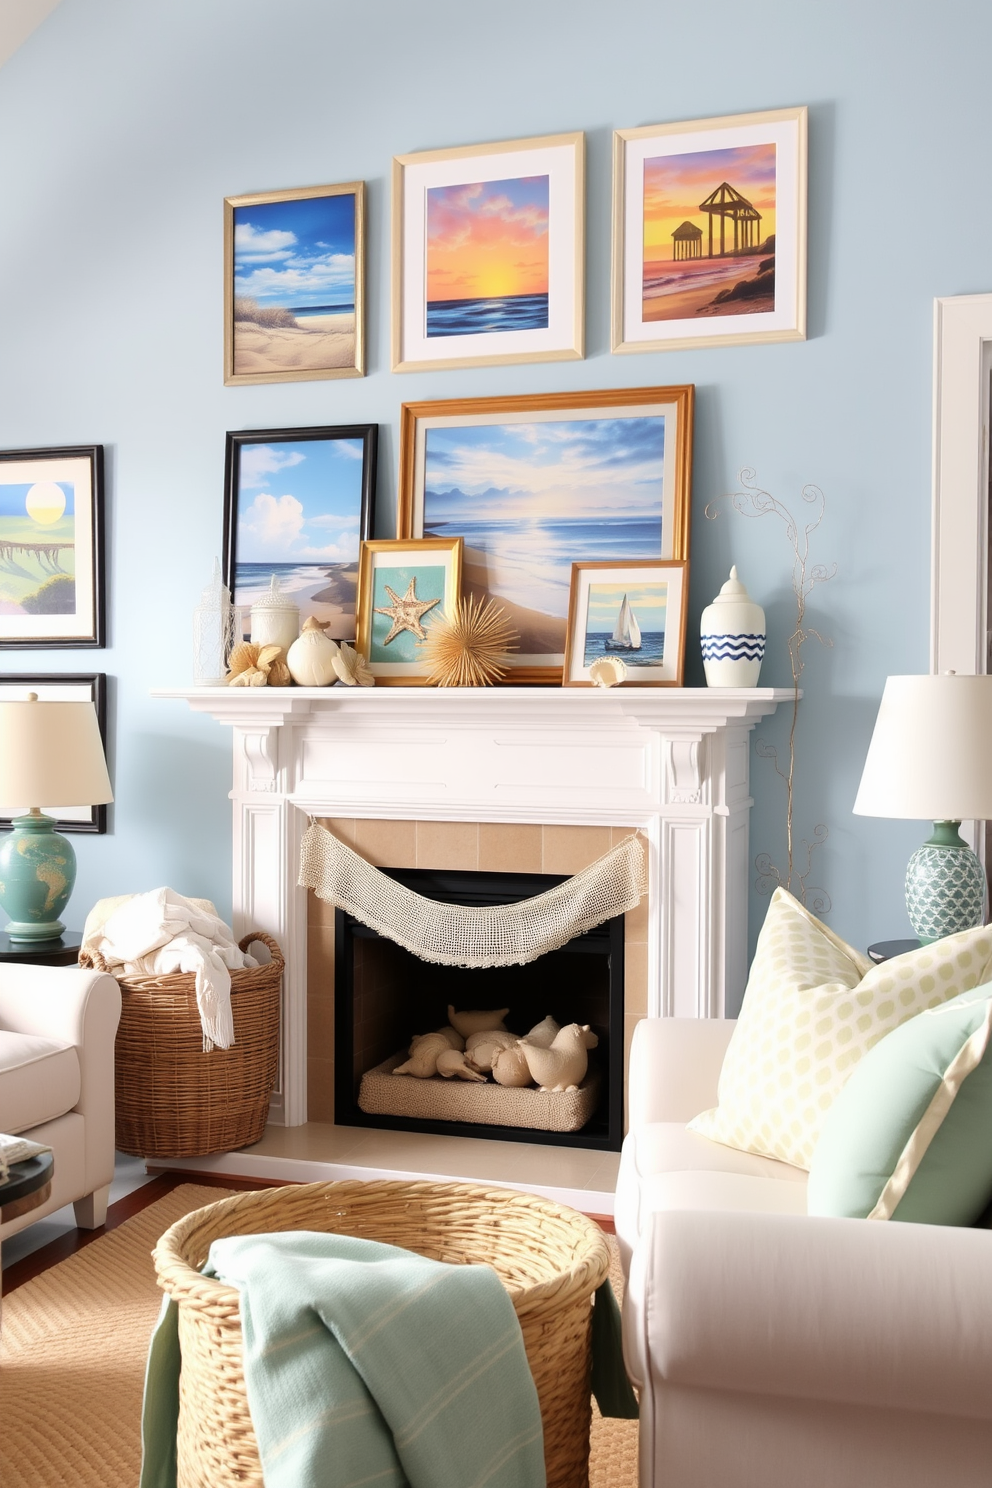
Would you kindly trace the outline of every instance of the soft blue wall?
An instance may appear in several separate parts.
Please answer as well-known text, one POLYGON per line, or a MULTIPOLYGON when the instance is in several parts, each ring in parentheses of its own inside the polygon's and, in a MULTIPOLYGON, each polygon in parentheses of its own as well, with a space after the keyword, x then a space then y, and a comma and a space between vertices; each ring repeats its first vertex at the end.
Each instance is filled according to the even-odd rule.
MULTIPOLYGON (((976 0, 850 0, 663 3, 650 0, 502 0, 498 8, 456 0, 65 0, 0 74, 0 448, 102 442, 108 451, 110 644, 105 652, 7 652, 4 671, 104 669, 110 676, 116 805, 107 837, 81 839, 75 919, 95 897, 167 883, 230 908, 229 736, 216 725, 147 692, 190 681, 190 613, 221 542, 224 430, 374 420, 380 423, 379 535, 393 530, 399 403, 409 399, 684 382, 698 385, 689 682, 702 681, 692 629, 734 560, 767 610, 772 637, 763 682, 788 682, 789 554, 781 526, 731 514, 706 523, 704 505, 735 486, 738 467, 753 465, 763 486, 796 507, 803 482, 818 482, 828 501, 814 556, 839 563, 839 576, 815 596, 809 619, 835 642, 828 652, 809 647, 796 812, 799 834, 824 821, 831 835, 812 876, 833 897, 832 925, 855 943, 908 933, 900 880, 920 827, 851 817, 860 767, 886 673, 928 669, 932 298, 992 288, 992 196, 987 185, 987 59, 992 49, 992 9, 976 0), (612 357, 608 349, 612 129, 797 104, 810 105, 810 335, 805 343, 612 357), (577 129, 588 132, 588 359, 579 363, 393 376, 388 370, 388 182, 393 153, 577 129), (369 376, 364 380, 227 388, 222 384, 222 198, 229 194, 357 178, 369 182, 369 376)), ((784 793, 767 762, 753 761, 753 849, 781 856, 784 793)))

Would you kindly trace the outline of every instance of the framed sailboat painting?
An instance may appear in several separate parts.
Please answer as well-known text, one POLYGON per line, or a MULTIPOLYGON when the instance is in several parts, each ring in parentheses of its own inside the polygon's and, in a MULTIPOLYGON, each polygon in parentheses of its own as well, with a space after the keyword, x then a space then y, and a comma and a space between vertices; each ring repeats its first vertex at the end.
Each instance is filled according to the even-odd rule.
POLYGON ((616 685, 681 685, 683 680, 688 582, 686 561, 645 560, 625 562, 575 562, 572 566, 563 684, 569 686, 616 685), (609 668, 605 662, 621 663, 609 668))

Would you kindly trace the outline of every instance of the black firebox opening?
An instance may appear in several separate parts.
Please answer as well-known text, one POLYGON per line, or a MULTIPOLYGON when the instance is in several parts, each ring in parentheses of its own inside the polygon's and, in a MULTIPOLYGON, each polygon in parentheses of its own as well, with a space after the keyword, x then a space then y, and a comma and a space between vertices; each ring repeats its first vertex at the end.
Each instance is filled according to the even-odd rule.
MULTIPOLYGON (((623 1111, 623 1045, 624 923, 622 914, 527 965, 481 970, 431 966, 337 909, 335 924, 335 1121, 341 1125, 416 1131, 615 1151, 621 1146, 623 1111), (601 1093, 596 1112, 580 1131, 563 1133, 517 1127, 369 1114, 359 1109, 358 1095, 362 1074, 409 1045, 413 1037, 446 1024, 449 1002, 459 1010, 509 1007, 506 1028, 522 1035, 549 1014, 560 1024, 588 1023, 600 1041, 590 1057, 600 1071, 601 1093)), ((430 899, 469 905, 509 904, 535 896, 566 880, 562 875, 399 869, 382 869, 385 874, 430 899)))

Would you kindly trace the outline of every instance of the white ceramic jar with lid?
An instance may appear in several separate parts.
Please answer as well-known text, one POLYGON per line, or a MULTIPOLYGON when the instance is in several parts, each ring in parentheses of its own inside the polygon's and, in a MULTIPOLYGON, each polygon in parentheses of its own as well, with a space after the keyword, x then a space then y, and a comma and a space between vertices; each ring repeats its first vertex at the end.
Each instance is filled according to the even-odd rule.
POLYGON ((250 612, 250 638, 253 645, 278 645, 285 653, 300 634, 300 609, 282 589, 277 575, 272 575, 269 591, 252 604, 250 612))
POLYGON ((716 599, 702 612, 700 626, 701 646, 707 685, 713 687, 757 687, 766 641, 766 624, 764 610, 751 599, 734 566, 716 599))

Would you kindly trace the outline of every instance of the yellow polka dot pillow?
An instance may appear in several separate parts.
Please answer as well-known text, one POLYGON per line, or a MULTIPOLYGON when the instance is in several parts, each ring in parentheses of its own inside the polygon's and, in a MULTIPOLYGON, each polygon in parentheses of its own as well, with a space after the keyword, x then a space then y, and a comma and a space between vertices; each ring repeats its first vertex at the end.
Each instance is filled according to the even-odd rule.
POLYGON ((825 1115, 858 1061, 888 1032, 918 1014, 992 979, 992 926, 968 930, 877 966, 846 944, 781 887, 774 893, 758 941, 740 1016, 725 1057, 718 1088, 718 1105, 689 1122, 690 1128, 723 1144, 808 1168, 825 1115))

